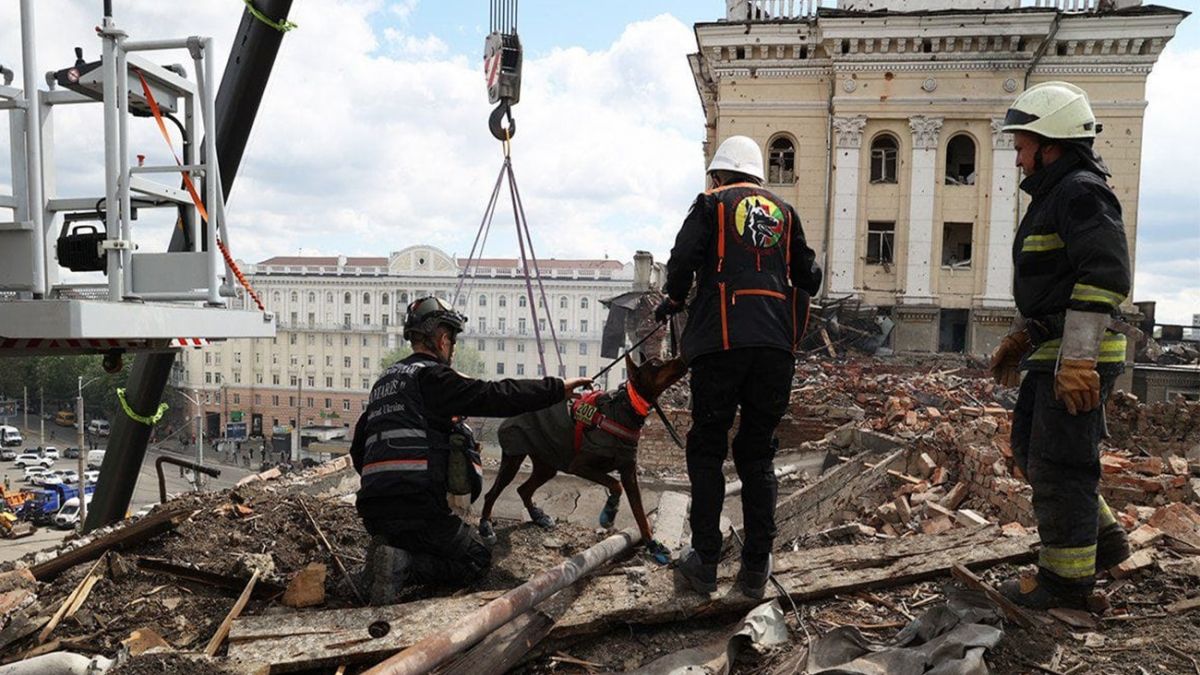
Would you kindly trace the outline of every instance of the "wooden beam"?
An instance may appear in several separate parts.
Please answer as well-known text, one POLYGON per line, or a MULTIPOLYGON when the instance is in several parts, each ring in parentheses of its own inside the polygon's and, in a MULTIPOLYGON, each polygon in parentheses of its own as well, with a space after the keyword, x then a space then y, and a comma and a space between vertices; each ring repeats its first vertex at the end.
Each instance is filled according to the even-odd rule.
POLYGON ((208 657, 215 656, 225 638, 229 633, 232 623, 240 614, 248 602, 258 579, 260 575, 260 570, 256 569, 252 575, 245 588, 207 645, 205 652, 208 657))
POLYGON ((50 560, 31 567, 31 572, 38 581, 46 582, 56 577, 64 571, 77 565, 97 559, 109 550, 117 550, 144 542, 172 530, 193 514, 191 509, 177 509, 147 516, 133 523, 97 538, 84 546, 65 552, 50 560))
POLYGON ((52 632, 62 620, 75 612, 86 598, 95 584, 103 573, 101 566, 103 558, 95 561, 87 573, 73 590, 65 598, 57 611, 38 635, 37 641, 39 645, 44 643, 52 632))
POLYGON ((1001 594, 961 564, 956 563, 952 568, 952 573, 955 578, 974 590, 982 592, 1004 613, 1007 618, 1023 628, 1033 630, 1039 627, 1026 611, 1001 594))
MULTIPOLYGON (((229 657, 241 661, 272 664, 272 673, 377 660, 429 636, 455 628, 462 618, 501 595, 503 591, 489 591, 461 596, 432 599, 386 607, 320 611, 236 619, 230 634, 229 657)), ((974 567, 1033 560, 1037 535, 1018 538, 1001 537, 999 527, 991 526, 935 535, 921 535, 873 543, 776 553, 775 574, 795 601, 805 601, 876 588, 886 588, 947 575, 952 565, 959 562, 974 567)), ((712 615, 742 613, 761 603, 732 590, 736 565, 721 568, 719 593, 710 599, 690 592, 676 590, 671 569, 656 568, 633 584, 622 568, 581 581, 578 597, 549 633, 551 638, 600 632, 626 623, 661 623, 712 615)))
MULTIPOLYGON (((141 557, 136 560, 138 568, 146 571, 158 573, 220 589, 239 593, 247 586, 248 578, 214 573, 178 564, 162 559, 141 557)), ((278 584, 261 580, 255 585, 252 598, 267 600, 283 594, 286 588, 278 584)))

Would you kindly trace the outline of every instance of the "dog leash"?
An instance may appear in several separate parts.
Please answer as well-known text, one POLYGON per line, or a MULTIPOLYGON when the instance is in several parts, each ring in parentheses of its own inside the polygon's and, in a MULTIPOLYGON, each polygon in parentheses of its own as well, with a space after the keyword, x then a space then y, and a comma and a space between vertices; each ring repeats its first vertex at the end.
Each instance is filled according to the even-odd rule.
POLYGON ((664 327, 664 323, 659 323, 652 331, 639 340, 623 353, 617 357, 601 370, 591 377, 593 381, 597 380, 625 358, 632 353, 664 327))

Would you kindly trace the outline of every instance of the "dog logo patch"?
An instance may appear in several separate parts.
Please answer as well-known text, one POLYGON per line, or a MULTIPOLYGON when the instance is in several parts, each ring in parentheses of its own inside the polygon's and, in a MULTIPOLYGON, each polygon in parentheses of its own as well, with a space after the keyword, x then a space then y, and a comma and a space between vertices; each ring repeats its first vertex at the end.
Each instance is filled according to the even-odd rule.
POLYGON ((778 245, 783 236, 785 217, 781 209, 773 201, 758 195, 745 198, 739 203, 735 212, 735 224, 737 232, 741 237, 744 244, 757 249, 768 249, 778 245))

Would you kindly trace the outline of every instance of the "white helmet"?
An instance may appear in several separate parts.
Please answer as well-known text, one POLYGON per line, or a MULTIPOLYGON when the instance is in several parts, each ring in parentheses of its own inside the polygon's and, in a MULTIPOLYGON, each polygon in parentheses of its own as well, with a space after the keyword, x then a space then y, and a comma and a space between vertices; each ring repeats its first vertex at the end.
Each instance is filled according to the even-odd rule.
POLYGON ((760 181, 764 180, 763 159, 761 148, 754 140, 746 136, 736 135, 728 138, 719 146, 707 170, 709 172, 720 170, 739 172, 754 177, 760 181))
POLYGON ((1055 81, 1039 84, 1023 92, 1008 110, 1002 128, 1003 132, 1025 131, 1050 139, 1087 139, 1095 137, 1099 129, 1085 90, 1068 82, 1055 81))

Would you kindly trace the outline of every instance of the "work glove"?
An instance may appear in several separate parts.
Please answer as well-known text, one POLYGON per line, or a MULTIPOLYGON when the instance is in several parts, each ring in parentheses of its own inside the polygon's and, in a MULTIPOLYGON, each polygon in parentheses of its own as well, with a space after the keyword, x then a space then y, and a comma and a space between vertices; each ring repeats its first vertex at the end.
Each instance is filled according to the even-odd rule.
POLYGON ((670 552, 662 543, 657 540, 651 540, 646 547, 647 553, 652 556, 659 565, 666 565, 670 563, 670 552))
POLYGON ((666 295, 655 310, 654 315, 656 323, 663 323, 671 316, 679 312, 683 309, 683 303, 675 301, 666 295))
POLYGON ((1069 413, 1074 415, 1092 410, 1100 406, 1100 377, 1096 369, 1096 360, 1084 360, 1062 359, 1055 375, 1054 389, 1056 398, 1064 402, 1069 413))
POLYGON ((1021 330, 1006 336, 992 354, 990 365, 990 371, 995 382, 1004 386, 1013 387, 1020 385, 1019 363, 1033 345, 1027 331, 1021 330))

